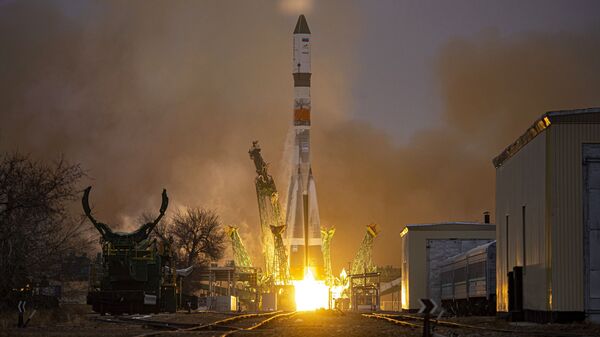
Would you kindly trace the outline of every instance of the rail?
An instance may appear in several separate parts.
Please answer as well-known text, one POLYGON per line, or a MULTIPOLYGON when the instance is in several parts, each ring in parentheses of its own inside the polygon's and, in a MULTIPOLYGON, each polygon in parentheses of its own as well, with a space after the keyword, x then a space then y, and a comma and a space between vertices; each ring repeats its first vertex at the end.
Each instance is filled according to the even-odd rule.
POLYGON ((127 324, 138 324, 161 330, 142 334, 134 337, 149 337, 174 333, 191 332, 196 331, 216 329, 227 330, 222 336, 227 336, 239 331, 246 330, 244 331, 254 330, 275 319, 286 317, 294 314, 297 312, 288 312, 277 311, 273 312, 237 315, 212 322, 203 324, 169 322, 140 318, 123 317, 101 318, 96 318, 96 320, 108 323, 127 324), (259 318, 264 317, 267 318, 248 327, 238 327, 230 326, 229 324, 247 319, 259 318))

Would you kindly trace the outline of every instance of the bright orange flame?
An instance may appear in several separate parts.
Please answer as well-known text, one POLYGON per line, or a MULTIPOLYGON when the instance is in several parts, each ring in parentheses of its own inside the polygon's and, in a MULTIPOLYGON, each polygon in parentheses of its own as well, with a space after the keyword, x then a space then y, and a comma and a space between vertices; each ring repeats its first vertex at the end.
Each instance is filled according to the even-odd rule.
POLYGON ((293 282, 295 289, 296 310, 301 311, 306 311, 319 309, 328 307, 329 297, 329 288, 326 286, 324 281, 315 280, 315 279, 311 270, 307 269, 303 280, 293 282))
POLYGON ((330 287, 331 295, 332 299, 334 300, 342 298, 344 295, 344 291, 348 288, 349 284, 347 273, 343 268, 339 276, 333 286, 330 287))

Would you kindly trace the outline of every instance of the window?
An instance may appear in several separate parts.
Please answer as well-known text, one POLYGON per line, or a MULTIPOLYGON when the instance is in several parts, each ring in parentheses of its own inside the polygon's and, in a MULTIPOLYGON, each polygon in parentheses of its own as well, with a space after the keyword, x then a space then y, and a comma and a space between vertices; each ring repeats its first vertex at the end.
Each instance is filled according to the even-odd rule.
POLYGON ((460 267, 454 270, 454 279, 455 283, 464 282, 466 281, 466 267, 460 267))
POLYGON ((481 261, 469 265, 468 268, 468 278, 469 280, 473 279, 484 278, 485 276, 485 261, 481 261))
POLYGON ((441 273, 441 281, 442 285, 451 284, 453 283, 453 275, 452 270, 448 270, 450 271, 445 271, 441 273))

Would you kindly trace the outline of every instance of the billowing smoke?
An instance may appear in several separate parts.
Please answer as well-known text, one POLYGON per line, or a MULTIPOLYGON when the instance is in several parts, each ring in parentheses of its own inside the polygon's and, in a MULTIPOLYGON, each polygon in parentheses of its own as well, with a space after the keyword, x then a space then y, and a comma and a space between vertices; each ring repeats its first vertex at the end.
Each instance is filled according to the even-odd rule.
MULTIPOLYGON (((451 41, 440 54, 436 66, 440 82, 440 90, 445 103, 442 127, 432 127, 421 132, 407 144, 397 147, 386 135, 364 123, 349 121, 337 123, 330 128, 315 128, 313 142, 328 146, 315 146, 314 168, 318 181, 322 223, 337 224, 342 230, 337 230, 333 244, 359 242, 358 233, 370 220, 381 224, 382 231, 376 242, 374 258, 378 264, 387 263, 399 265, 399 234, 404 224, 446 221, 482 221, 482 211, 494 209, 494 169, 491 160, 520 135, 545 111, 600 106, 600 36, 600 31, 586 36, 567 34, 527 34, 516 37, 500 37, 494 34, 484 33, 472 39, 451 41)), ((351 252, 333 249, 334 263, 338 268, 352 258, 351 252)), ((405 111, 406 118, 415 118, 419 111, 405 111)))
MULTIPOLYGON (((0 96, 1 105, 0 149, 4 151, 20 150, 40 160, 53 160, 63 154, 68 160, 81 163, 87 171, 92 186, 91 200, 98 218, 121 229, 132 229, 142 211, 158 211, 161 189, 167 188, 171 201, 171 209, 188 206, 215 208, 225 223, 240 226, 240 234, 259 261, 257 203, 254 188, 254 167, 247 152, 253 140, 260 140, 265 157, 273 163, 273 174, 279 171, 285 137, 292 118, 293 96, 291 49, 292 33, 298 14, 284 13, 279 2, 174 2, 148 1, 133 3, 113 3, 89 1, 67 2, 6 2, 0 5, 0 96)), ((320 13, 311 18, 311 28, 329 32, 316 37, 315 88, 321 116, 315 119, 322 125, 340 118, 346 110, 350 58, 348 33, 356 20, 352 6, 342 10, 333 3, 320 5, 320 13)), ((285 182, 280 182, 280 189, 285 190, 285 182)))
MULTIPOLYGON (((247 152, 252 140, 259 139, 281 192, 287 191, 281 161, 292 112, 291 35, 296 16, 283 13, 281 2, 168 2, 115 3, 78 1, 70 2, 8 2, 0 5, 0 150, 20 150, 42 160, 55 159, 61 154, 86 168, 94 188, 90 197, 98 218, 127 230, 142 211, 159 209, 161 188, 168 188, 173 208, 192 206, 215 208, 226 224, 240 225, 240 233, 256 261, 260 261, 258 213, 253 183, 254 169, 247 152)), ((308 19, 314 34, 313 61, 313 170, 316 178, 322 223, 338 227, 331 246, 334 272, 351 260, 369 222, 378 222, 383 229, 375 245, 376 264, 399 264, 398 236, 405 223, 451 220, 480 220, 483 210, 493 210, 494 172, 490 159, 525 129, 533 120, 545 110, 600 105, 599 36, 531 35, 512 38, 485 35, 466 41, 453 41, 439 56, 440 91, 446 103, 443 127, 423 130, 407 144, 397 145, 382 131, 347 116, 356 82, 356 56, 362 22, 352 6, 320 1, 308 19)), ((406 118, 414 118, 420 111, 405 111, 406 118)))
POLYGON ((307 14, 311 14, 314 4, 314 0, 281 0, 279 3, 279 7, 281 11, 287 14, 296 15, 300 13, 307 14))

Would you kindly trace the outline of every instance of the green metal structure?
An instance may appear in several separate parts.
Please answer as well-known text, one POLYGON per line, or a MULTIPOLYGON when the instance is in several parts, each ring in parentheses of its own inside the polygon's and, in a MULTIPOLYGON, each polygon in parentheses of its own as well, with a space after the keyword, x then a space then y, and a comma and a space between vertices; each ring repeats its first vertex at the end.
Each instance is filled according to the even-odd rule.
POLYGON ((288 260, 284 243, 283 244, 282 234, 285 230, 285 226, 271 226, 271 230, 273 234, 274 240, 274 268, 273 278, 276 284, 281 285, 285 285, 289 284, 290 278, 288 264, 288 260))
POLYGON ((150 240, 149 235, 164 215, 168 205, 168 198, 165 189, 162 194, 162 203, 159 216, 154 220, 143 225, 136 231, 129 233, 113 232, 109 226, 96 220, 92 214, 88 199, 91 186, 85 190, 82 200, 84 212, 101 235, 102 255, 91 268, 90 287, 87 298, 87 302, 92 305, 93 310, 102 314, 142 313, 167 311, 175 313, 177 306, 177 274, 174 263, 170 242, 165 240, 150 240))
POLYGON ((372 259, 372 249, 374 240, 378 233, 377 224, 370 224, 366 226, 367 228, 366 233, 354 259, 352 260, 350 275, 370 273, 375 272, 377 268, 372 259))
POLYGON ((238 228, 233 226, 228 226, 227 233, 231 240, 234 259, 234 263, 236 267, 252 267, 252 263, 249 255, 242 241, 238 231, 238 228))
POLYGON ((257 176, 255 179, 255 184, 257 195, 261 225, 261 240, 265 265, 265 277, 270 279, 277 284, 284 284, 289 279, 288 262, 281 236, 285 228, 283 221, 278 192, 273 178, 268 172, 268 165, 262 157, 260 147, 258 141, 254 141, 249 151, 249 154, 255 165, 257 176), (275 232, 270 228, 275 227, 275 232), (280 239, 279 243, 275 242, 280 239))
POLYGON ((329 285, 334 285, 334 278, 332 270, 330 249, 331 243, 332 238, 335 233, 335 228, 333 227, 328 228, 324 226, 321 229, 322 247, 322 251, 324 262, 324 270, 326 283, 329 285))

